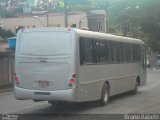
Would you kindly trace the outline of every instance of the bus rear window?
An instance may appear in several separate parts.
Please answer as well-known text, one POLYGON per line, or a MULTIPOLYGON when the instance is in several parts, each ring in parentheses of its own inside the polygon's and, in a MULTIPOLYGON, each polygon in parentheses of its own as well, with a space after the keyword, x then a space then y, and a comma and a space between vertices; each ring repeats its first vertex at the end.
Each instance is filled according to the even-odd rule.
POLYGON ((22 33, 20 38, 19 45, 19 51, 21 55, 30 55, 47 56, 59 56, 68 55, 70 53, 71 43, 70 39, 70 35, 69 33, 61 32, 30 32, 26 33, 22 33))

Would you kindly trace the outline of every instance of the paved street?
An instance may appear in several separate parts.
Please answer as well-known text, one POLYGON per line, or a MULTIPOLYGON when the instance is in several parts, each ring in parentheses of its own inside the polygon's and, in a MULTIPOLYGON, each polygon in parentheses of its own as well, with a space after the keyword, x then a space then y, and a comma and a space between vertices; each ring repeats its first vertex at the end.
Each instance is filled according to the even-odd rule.
POLYGON ((146 86, 139 88, 139 90, 138 94, 134 95, 125 94, 116 96, 111 98, 110 102, 107 106, 103 107, 99 107, 96 103, 88 103, 74 104, 70 104, 63 106, 53 106, 49 104, 46 102, 39 102, 35 103, 30 100, 19 101, 14 98, 13 92, 1 93, 0 94, 0 113, 15 113, 36 114, 44 114, 61 113, 65 113, 90 114, 103 114, 128 113, 160 113, 160 68, 156 67, 158 68, 149 68, 148 71, 148 75, 147 86, 146 86))

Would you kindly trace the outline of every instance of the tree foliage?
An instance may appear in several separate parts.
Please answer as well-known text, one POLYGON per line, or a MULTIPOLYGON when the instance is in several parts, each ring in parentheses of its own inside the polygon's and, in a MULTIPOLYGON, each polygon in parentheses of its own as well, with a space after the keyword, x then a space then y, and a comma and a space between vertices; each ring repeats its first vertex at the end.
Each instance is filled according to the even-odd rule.
POLYGON ((5 39, 10 37, 14 37, 15 35, 9 30, 2 29, 0 26, 0 36, 5 39))
POLYGON ((129 32, 132 33, 132 37, 139 38, 143 39, 152 49, 154 52, 158 52, 160 53, 160 14, 160 9, 159 4, 160 6, 160 1, 158 0, 118 0, 116 1, 115 1, 114 5, 112 4, 108 10, 110 13, 110 24, 112 27, 119 24, 120 25, 122 26, 129 23, 129 32))
POLYGON ((61 4, 64 4, 66 2, 68 7, 68 11, 86 11, 92 9, 102 9, 102 8, 104 9, 106 5, 105 2, 106 4, 106 0, 59 0, 58 3, 58 4, 55 8, 56 12, 57 10, 59 11, 63 11, 64 9, 64 5, 61 4))

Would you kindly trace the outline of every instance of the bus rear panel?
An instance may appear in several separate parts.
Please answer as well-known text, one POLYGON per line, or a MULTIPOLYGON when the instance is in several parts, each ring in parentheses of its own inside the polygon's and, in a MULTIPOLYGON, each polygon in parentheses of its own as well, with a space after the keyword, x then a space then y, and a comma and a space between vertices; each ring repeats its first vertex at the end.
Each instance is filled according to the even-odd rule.
POLYGON ((62 100, 75 101, 76 83, 75 85, 76 79, 76 73, 74 60, 73 56, 74 52, 74 47, 73 46, 74 42, 72 39, 72 32, 65 29, 65 30, 58 31, 60 30, 50 30, 52 29, 46 30, 37 30, 31 29, 33 30, 23 30, 18 33, 17 38, 15 68, 16 79, 15 86, 15 95, 17 99, 23 99, 46 100, 62 100))

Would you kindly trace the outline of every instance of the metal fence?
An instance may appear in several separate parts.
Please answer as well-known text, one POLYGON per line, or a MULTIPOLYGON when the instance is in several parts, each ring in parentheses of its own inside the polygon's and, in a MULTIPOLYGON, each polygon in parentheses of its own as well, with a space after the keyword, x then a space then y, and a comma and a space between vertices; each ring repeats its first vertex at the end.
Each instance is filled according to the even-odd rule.
POLYGON ((0 89, 7 87, 9 87, 13 85, 14 75, 14 53, 10 52, 6 52, 4 53, 0 53, 0 89))

